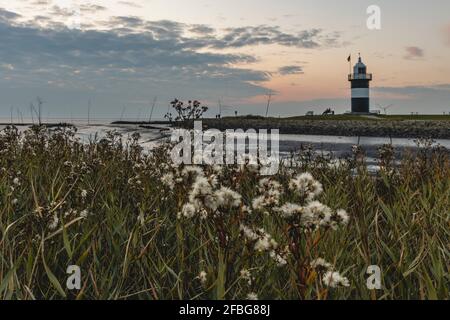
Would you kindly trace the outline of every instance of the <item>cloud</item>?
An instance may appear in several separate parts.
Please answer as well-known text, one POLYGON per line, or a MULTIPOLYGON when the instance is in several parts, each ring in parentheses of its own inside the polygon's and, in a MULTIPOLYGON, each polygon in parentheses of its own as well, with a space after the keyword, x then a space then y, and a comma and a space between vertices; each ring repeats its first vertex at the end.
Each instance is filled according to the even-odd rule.
POLYGON ((51 7, 51 9, 50 14, 53 16, 57 16, 61 17, 66 18, 72 17, 78 14, 78 11, 71 7, 67 7, 56 5, 55 5, 51 7))
POLYGON ((291 66, 284 66, 278 69, 278 73, 282 75, 288 75, 303 74, 303 67, 294 65, 289 65, 291 66))
MULTIPOLYGON (((123 32, 143 32, 147 31, 157 33, 167 32, 167 37, 184 36, 188 32, 192 33, 190 37, 185 37, 185 45, 190 45, 194 48, 207 48, 214 49, 235 48, 233 49, 262 45, 276 45, 309 49, 342 45, 340 41, 341 36, 339 32, 326 32, 322 29, 314 28, 291 32, 283 31, 279 25, 264 25, 237 27, 231 27, 219 30, 204 24, 186 24, 164 19, 165 25, 161 25, 163 21, 150 21, 134 16, 116 16, 104 21, 98 21, 91 19, 82 21, 81 25, 88 29, 105 28, 123 32)), ((92 4, 83 4, 76 11, 73 6, 55 5, 54 1, 40 1, 32 3, 38 7, 41 22, 40 27, 56 28, 69 18, 78 15, 82 18, 87 14, 91 14, 107 10, 106 7, 92 4), (45 15, 49 18, 45 26, 45 15)), ((134 6, 133 2, 125 1, 119 1, 121 5, 134 6)))
POLYGON ((37 0, 30 3, 31 7, 38 7, 37 10, 41 10, 45 8, 49 8, 53 14, 57 15, 62 14, 63 16, 67 15, 68 8, 73 12, 75 8, 79 11, 84 14, 92 14, 108 10, 106 7, 100 5, 88 3, 81 3, 71 0, 37 0))
MULTIPOLYGON (((124 34, 114 30, 108 31, 85 31, 66 29, 36 29, 28 26, 10 25, 0 22, 0 33, 3 41, 9 45, 0 47, 0 58, 2 62, 14 65, 20 65, 29 69, 46 67, 55 68, 62 66, 76 68, 89 67, 94 69, 157 68, 165 67, 171 70, 178 68, 185 70, 204 69, 211 67, 219 67, 232 69, 229 65, 239 63, 246 63, 256 61, 252 56, 240 54, 225 54, 206 52, 197 52, 183 44, 183 40, 177 37, 177 32, 170 23, 163 21, 159 23, 153 22, 151 26, 152 33, 134 34, 124 34)), ((127 19, 128 24, 131 19, 127 19)))
POLYGON ((226 28, 223 30, 217 30, 207 25, 201 24, 197 24, 191 25, 169 20, 153 21, 148 21, 138 17, 122 17, 112 17, 107 21, 101 22, 101 27, 116 28, 119 26, 124 30, 131 32, 139 32, 148 31, 160 36, 165 33, 167 37, 178 37, 183 38, 184 44, 193 48, 210 48, 214 49, 237 48, 242 48, 250 46, 265 45, 271 45, 275 44, 283 46, 312 49, 314 48, 334 46, 339 43, 340 35, 338 32, 326 33, 320 29, 311 29, 303 30, 297 33, 288 33, 281 31, 280 26, 269 26, 265 25, 241 27, 237 28, 226 28), (187 31, 195 35, 191 37, 184 37, 187 31))
POLYGON ((424 50, 418 47, 415 46, 405 47, 406 53, 406 54, 404 57, 404 58, 409 60, 414 59, 420 59, 424 57, 424 50))
POLYGON ((103 6, 91 4, 82 4, 80 7, 80 11, 83 13, 90 13, 92 14, 100 12, 108 10, 107 9, 107 8, 103 6))
MULTIPOLYGON (((54 110, 60 110, 61 105, 75 107, 83 97, 95 94, 103 97, 104 112, 112 112, 128 101, 145 101, 149 94, 158 94, 161 100, 180 97, 216 100, 223 94, 236 101, 242 101, 269 91, 264 84, 272 78, 270 72, 252 69, 249 64, 259 61, 254 55, 239 53, 240 49, 252 46, 273 45, 311 49, 327 47, 339 42, 341 36, 336 33, 327 33, 320 29, 308 29, 293 33, 284 31, 280 27, 264 25, 219 29, 203 24, 190 24, 169 20, 149 21, 136 16, 116 16, 82 21, 79 28, 69 28, 64 23, 75 14, 73 10, 55 6, 53 1, 38 0, 31 4, 42 7, 34 16, 26 18, 16 13, 0 8, 0 36, 3 44, 0 48, 0 88, 1 104, 28 105, 27 99, 32 99, 36 94, 44 97, 54 110), (224 52, 224 48, 233 50, 224 52)), ((303 69, 299 66, 286 66, 279 69, 278 74, 299 74, 303 69)), ((79 9, 88 14, 106 10, 103 6, 88 5, 79 9)))
MULTIPOLYGON (((252 27, 229 28, 225 29, 225 34, 221 37, 215 40, 209 41, 209 46, 216 48, 239 48, 247 46, 276 44, 289 47, 308 48, 316 48, 323 45, 322 40, 326 38, 322 35, 323 31, 320 29, 313 29, 301 31, 295 34, 282 32, 278 26, 271 26, 262 25, 258 26, 252 27)), ((333 38, 328 35, 325 42, 329 43, 329 40, 333 38)))
POLYGON ((134 8, 141 8, 143 7, 139 4, 137 4, 133 2, 129 1, 118 1, 118 5, 119 4, 127 6, 134 8))
POLYGON ((207 25, 197 24, 198 25, 193 25, 189 30, 190 32, 195 33, 201 35, 211 35, 211 34, 215 33, 216 30, 215 29, 208 26, 207 25))
MULTIPOLYGON (((46 27, 36 26, 36 22, 45 24, 49 18, 45 16, 36 16, 34 20, 19 23, 14 20, 21 16, 0 8, 0 34, 4 43, 8 44, 0 48, 0 60, 5 64, 20 66, 25 70, 46 69, 56 70, 62 68, 82 69, 87 68, 101 72, 105 70, 134 70, 135 75, 143 71, 151 73, 155 70, 163 70, 165 75, 173 74, 177 76, 181 73, 201 74, 206 78, 231 78, 236 81, 240 76, 242 82, 250 82, 265 81, 269 79, 268 73, 254 70, 233 68, 232 65, 255 62, 257 58, 245 54, 212 52, 201 50, 211 48, 240 48, 246 46, 270 44, 311 48, 320 46, 321 30, 317 29, 302 31, 295 35, 282 32, 279 27, 262 26, 238 28, 228 28, 221 37, 214 36, 217 30, 205 25, 189 25, 170 20, 150 21, 131 16, 115 16, 102 23, 103 29, 90 29, 86 30, 70 29, 61 24, 53 23, 46 27), (196 34, 186 37, 187 30, 196 34)), ((279 69, 280 74, 295 74, 303 72, 300 66, 287 66, 279 69)), ((72 14, 58 7, 53 7, 54 13, 62 15, 72 14)), ((103 10, 102 7, 92 5, 88 8, 95 10, 103 10)))
POLYGON ((29 94, 28 99, 32 99, 36 95, 43 96, 48 102, 48 108, 54 113, 61 109, 61 105, 75 107, 81 98, 87 95, 98 94, 104 99, 105 110, 108 114, 128 101, 147 99, 149 92, 160 95, 160 100, 166 100, 176 97, 210 99, 214 101, 226 91, 238 100, 258 95, 267 90, 261 83, 270 79, 269 73, 235 66, 255 62, 256 58, 249 55, 237 53, 223 53, 197 50, 197 44, 193 45, 190 38, 184 36, 185 25, 171 21, 144 21, 131 17, 117 17, 113 20, 124 25, 104 30, 86 30, 70 29, 61 25, 52 25, 52 29, 38 27, 31 22, 16 22, 18 15, 0 8, 0 35, 3 44, 0 48, 0 95, 2 99, 1 105, 6 104, 27 105, 24 95, 29 94), (145 32, 136 32, 130 26, 144 27, 145 32))
MULTIPOLYGON (((205 65, 228 65, 233 63, 254 62, 255 58, 251 56, 242 54, 226 54, 206 52, 200 53, 193 50, 196 46, 192 47, 187 38, 182 37, 184 24, 166 20, 145 22, 137 17, 113 17, 110 23, 119 27, 106 30, 79 30, 69 29, 62 26, 58 28, 38 28, 30 24, 13 23, 18 16, 11 12, 0 9, 0 32, 3 42, 9 45, 0 47, 0 56, 3 62, 25 63, 30 67, 47 63, 53 65, 59 62, 67 65, 84 66, 143 67, 158 65, 180 66, 205 65), (134 26, 143 26, 147 32, 136 33, 130 28, 134 26)), ((38 16, 38 19, 46 20, 46 17, 38 16)))
POLYGON ((0 9, 0 22, 10 22, 15 20, 21 17, 22 16, 18 14, 10 11, 5 10, 1 8, 0 9))

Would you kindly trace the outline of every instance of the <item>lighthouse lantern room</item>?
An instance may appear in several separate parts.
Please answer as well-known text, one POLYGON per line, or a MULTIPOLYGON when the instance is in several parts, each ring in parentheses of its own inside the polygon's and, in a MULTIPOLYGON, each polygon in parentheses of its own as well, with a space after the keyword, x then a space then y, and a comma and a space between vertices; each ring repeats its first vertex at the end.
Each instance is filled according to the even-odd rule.
POLYGON ((362 61, 361 56, 359 56, 358 63, 353 67, 353 73, 349 74, 348 80, 351 82, 351 102, 352 108, 351 112, 355 114, 370 114, 370 94, 369 96, 370 87, 369 85, 372 80, 372 74, 367 73, 367 69, 366 65, 362 61))

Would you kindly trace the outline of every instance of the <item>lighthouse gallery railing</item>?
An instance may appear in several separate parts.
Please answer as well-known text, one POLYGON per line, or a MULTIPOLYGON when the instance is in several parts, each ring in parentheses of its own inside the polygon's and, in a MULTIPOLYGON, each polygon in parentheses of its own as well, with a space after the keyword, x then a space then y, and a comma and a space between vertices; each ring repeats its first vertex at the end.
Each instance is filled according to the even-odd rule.
POLYGON ((348 75, 348 79, 349 81, 356 80, 372 80, 372 74, 350 74, 348 75))

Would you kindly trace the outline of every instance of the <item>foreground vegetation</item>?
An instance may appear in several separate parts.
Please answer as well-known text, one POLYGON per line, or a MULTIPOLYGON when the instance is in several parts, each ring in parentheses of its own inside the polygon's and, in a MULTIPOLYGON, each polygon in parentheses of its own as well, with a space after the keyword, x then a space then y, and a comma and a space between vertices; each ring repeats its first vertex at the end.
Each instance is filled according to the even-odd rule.
POLYGON ((84 144, 76 140, 74 129, 68 127, 50 132, 44 127, 36 127, 22 134, 10 126, 0 136, 0 299, 57 299, 62 298, 95 299, 447 299, 449 295, 450 156, 447 150, 422 141, 418 152, 404 154, 400 164, 394 161, 392 148, 388 145, 380 149, 380 172, 370 175, 364 163, 364 151, 355 146, 351 158, 338 160, 316 154, 309 148, 304 148, 290 158, 295 167, 281 166, 278 175, 261 178, 255 165, 200 167, 188 166, 176 167, 171 164, 167 145, 145 154, 139 145, 137 133, 126 139, 111 131, 104 139, 84 144), (81 267, 81 290, 68 290, 66 270, 70 264, 81 267), (367 289, 367 267, 376 264, 381 268, 381 290, 367 289))

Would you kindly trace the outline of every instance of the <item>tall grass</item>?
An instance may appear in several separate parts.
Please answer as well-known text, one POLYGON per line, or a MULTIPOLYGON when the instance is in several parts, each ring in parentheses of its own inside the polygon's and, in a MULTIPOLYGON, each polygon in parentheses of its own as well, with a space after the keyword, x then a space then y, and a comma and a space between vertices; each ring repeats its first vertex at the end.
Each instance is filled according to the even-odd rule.
POLYGON ((317 199, 334 211, 341 208, 349 213, 350 221, 344 226, 305 229, 296 217, 284 218, 275 207, 253 208, 252 203, 261 193, 261 176, 250 167, 200 168, 204 176, 211 181, 217 179, 217 189, 224 186, 236 193, 236 205, 224 205, 216 210, 209 209, 188 217, 182 214, 196 181, 193 173, 180 174, 183 168, 174 168, 170 163, 165 146, 148 153, 143 153, 136 134, 126 139, 113 132, 103 139, 84 144, 76 140, 73 129, 65 128, 51 133, 43 127, 35 127, 21 135, 13 126, 4 130, 0 137, 0 299, 241 299, 257 297, 263 299, 449 299, 449 269, 450 159, 448 151, 439 147, 421 144, 419 152, 404 154, 400 163, 393 162, 393 150, 387 145, 380 152, 380 171, 375 174, 367 172, 363 150, 356 148, 350 157, 339 161, 304 150, 292 156, 297 167, 283 167, 269 182, 279 184, 281 201, 307 205, 307 200, 287 186, 297 174, 308 172, 323 185, 324 192, 317 195, 317 199), (324 279, 324 271, 312 264, 320 257, 347 279, 350 286, 331 287, 324 279), (266 250, 257 250, 254 241, 244 235, 243 224, 258 234, 261 227, 278 245, 266 244, 266 250), (378 265, 383 273, 381 290, 368 290, 366 269, 371 265, 378 265), (68 265, 78 265, 81 269, 81 290, 68 290, 66 286, 68 265))

